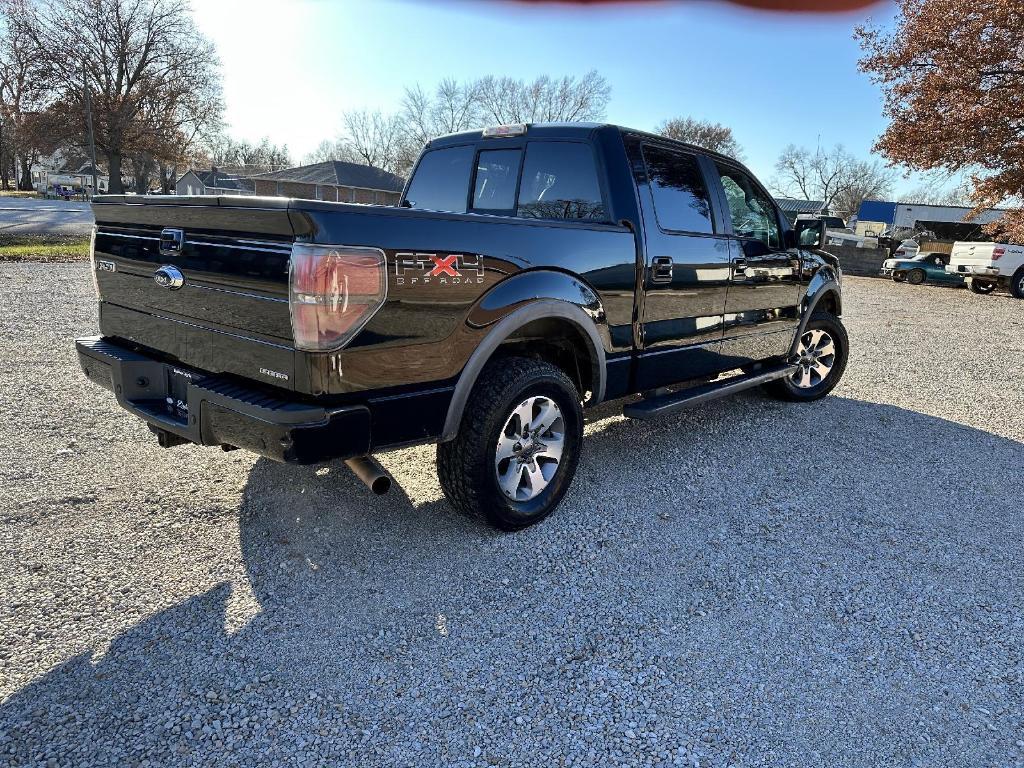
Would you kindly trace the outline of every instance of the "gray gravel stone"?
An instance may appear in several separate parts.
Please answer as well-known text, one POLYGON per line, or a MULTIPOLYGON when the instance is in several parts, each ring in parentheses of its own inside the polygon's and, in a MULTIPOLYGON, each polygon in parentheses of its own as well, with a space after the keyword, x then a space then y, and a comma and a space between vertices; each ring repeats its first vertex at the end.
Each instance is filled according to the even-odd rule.
POLYGON ((627 422, 609 405, 590 415, 580 473, 557 515, 529 531, 503 536, 454 516, 439 492, 430 446, 382 455, 398 484, 389 496, 374 498, 341 466, 298 468, 192 446, 160 450, 146 428, 80 375, 70 340, 96 329, 89 274, 83 265, 0 264, 4 356, 0 383, 0 766, 858 766, 1021 765, 1024 755, 1021 472, 1024 465, 1024 304, 1011 298, 847 278, 845 310, 853 347, 847 378, 830 398, 810 406, 787 405, 748 394, 655 423, 627 422))

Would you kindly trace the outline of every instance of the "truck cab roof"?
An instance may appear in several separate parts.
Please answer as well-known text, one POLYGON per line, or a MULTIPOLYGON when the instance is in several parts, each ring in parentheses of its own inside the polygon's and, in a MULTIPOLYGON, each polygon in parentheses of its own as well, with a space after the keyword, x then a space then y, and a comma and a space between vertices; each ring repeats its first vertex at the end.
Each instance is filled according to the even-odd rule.
POLYGON ((577 140, 588 140, 603 131, 641 136, 651 140, 671 144, 689 151, 703 154, 715 158, 725 159, 734 164, 743 165, 737 160, 729 156, 695 145, 673 139, 647 131, 610 123, 590 122, 552 122, 548 123, 528 123, 524 133, 507 136, 486 136, 483 129, 448 134, 434 139, 425 145, 424 151, 449 146, 453 146, 484 141, 500 142, 518 139, 577 140))

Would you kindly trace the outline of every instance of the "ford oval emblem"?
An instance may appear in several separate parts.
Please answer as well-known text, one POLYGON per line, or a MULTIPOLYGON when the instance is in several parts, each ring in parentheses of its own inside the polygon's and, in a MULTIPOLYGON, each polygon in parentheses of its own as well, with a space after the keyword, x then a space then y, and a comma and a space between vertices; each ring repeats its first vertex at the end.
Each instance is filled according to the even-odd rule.
POLYGON ((174 290, 180 289, 184 285, 185 279, 183 275, 179 269, 172 265, 166 265, 159 268, 154 274, 154 280, 159 286, 174 290))

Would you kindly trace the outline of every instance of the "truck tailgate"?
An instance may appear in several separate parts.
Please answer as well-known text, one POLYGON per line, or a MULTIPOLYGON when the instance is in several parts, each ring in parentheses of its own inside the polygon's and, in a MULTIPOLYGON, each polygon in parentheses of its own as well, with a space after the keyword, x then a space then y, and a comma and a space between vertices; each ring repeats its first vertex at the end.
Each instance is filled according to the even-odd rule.
POLYGON ((293 380, 293 355, 287 291, 290 250, 295 237, 286 200, 247 198, 117 198, 99 198, 93 207, 96 219, 95 272, 100 298, 101 328, 106 335, 121 337, 164 352, 183 363, 218 372, 235 372, 252 377, 255 360, 268 370, 282 375, 272 377, 277 387, 293 380), (162 268, 172 268, 181 274, 181 284, 158 277, 158 273, 177 274, 162 268), (230 347, 235 354, 221 354, 230 347))
POLYGON ((950 265, 955 266, 961 265, 968 266, 986 266, 991 264, 993 254, 996 244, 981 242, 956 242, 951 252, 950 265))

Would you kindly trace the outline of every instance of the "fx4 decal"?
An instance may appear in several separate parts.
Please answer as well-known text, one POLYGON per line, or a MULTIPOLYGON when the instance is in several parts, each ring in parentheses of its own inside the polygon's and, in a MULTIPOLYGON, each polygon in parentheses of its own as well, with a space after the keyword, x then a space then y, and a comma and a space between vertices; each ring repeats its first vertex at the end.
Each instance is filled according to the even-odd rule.
POLYGON ((425 284, 433 282, 440 284, 456 285, 468 283, 483 283, 485 273, 482 255, 446 254, 398 252, 395 256, 395 271, 397 285, 406 285, 425 284))

